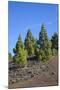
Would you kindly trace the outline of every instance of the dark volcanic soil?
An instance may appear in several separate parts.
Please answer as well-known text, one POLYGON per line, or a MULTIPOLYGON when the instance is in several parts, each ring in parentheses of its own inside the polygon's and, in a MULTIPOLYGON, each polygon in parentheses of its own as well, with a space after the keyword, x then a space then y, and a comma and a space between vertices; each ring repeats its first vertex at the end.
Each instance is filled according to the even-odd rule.
POLYGON ((8 88, 19 88, 32 87, 47 86, 53 86, 58 85, 58 57, 56 57, 58 56, 54 57, 50 60, 46 62, 44 62, 44 63, 40 61, 41 62, 33 62, 33 64, 31 64, 27 67, 25 68, 21 68, 17 65, 15 65, 11 62, 9 65, 9 67, 12 66, 15 68, 9 68, 9 84, 8 88))

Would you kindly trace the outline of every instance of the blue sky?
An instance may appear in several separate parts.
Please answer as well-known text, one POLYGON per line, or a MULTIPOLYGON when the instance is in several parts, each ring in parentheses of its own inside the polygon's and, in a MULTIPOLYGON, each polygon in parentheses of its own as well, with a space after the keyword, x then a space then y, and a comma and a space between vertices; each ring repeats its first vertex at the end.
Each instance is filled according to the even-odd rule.
POLYGON ((21 34, 21 35, 23 42, 26 36, 28 28, 29 29, 31 29, 31 31, 34 37, 38 39, 39 37, 39 31, 40 33, 42 23, 44 23, 46 27, 49 38, 51 38, 51 36, 55 33, 53 32, 57 32, 58 30, 58 5, 56 4, 45 4, 37 3, 39 4, 34 3, 30 3, 22 2, 9 1, 8 4, 8 35, 9 39, 8 44, 9 44, 8 51, 12 53, 13 55, 13 49, 15 46, 18 39, 19 34, 21 34))

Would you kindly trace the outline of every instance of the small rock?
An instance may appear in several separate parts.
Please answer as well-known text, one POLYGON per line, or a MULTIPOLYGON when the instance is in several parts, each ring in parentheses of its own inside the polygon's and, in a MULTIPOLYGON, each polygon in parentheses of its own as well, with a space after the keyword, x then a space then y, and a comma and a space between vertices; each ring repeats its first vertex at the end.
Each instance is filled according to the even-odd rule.
POLYGON ((52 72, 51 74, 54 75, 56 73, 52 72))
POLYGON ((32 75, 31 73, 31 78, 34 77, 33 73, 32 75))
POLYGON ((10 82, 15 83, 16 83, 16 80, 14 79, 10 82))
POLYGON ((20 78, 16 78, 17 83, 19 80, 20 82, 20 78))
POLYGON ((43 72, 47 72, 48 71, 48 67, 44 65, 43 65, 40 67, 43 72))
POLYGON ((29 74, 33 73, 31 72, 33 71, 28 71, 29 74))

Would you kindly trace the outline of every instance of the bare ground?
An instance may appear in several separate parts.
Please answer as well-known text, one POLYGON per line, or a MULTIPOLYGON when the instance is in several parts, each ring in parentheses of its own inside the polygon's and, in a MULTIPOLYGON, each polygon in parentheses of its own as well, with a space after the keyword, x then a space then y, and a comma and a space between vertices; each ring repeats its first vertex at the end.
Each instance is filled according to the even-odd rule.
POLYGON ((15 70, 9 70, 9 84, 8 88, 22 88, 33 87, 48 86, 54 86, 58 85, 58 57, 56 56, 54 57, 50 60, 46 62, 42 63, 41 61, 40 64, 36 65, 32 65, 34 66, 27 68, 25 71, 24 69, 22 70, 19 69, 15 70), (23 76, 22 74, 23 72, 23 76))

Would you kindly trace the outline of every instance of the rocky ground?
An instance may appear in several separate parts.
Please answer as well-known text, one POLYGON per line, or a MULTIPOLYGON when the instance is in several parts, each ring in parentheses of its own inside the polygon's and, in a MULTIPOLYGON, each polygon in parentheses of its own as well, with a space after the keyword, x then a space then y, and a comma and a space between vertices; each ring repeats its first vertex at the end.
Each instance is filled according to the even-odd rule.
POLYGON ((17 65, 13 64, 15 63, 10 62, 9 65, 9 86, 7 87, 12 88, 18 88, 33 87, 48 86, 53 86, 58 85, 58 57, 56 56, 54 57, 52 57, 52 59, 46 62, 40 62, 42 61, 38 62, 40 61, 36 62, 35 61, 31 62, 33 61, 29 62, 29 63, 28 67, 22 68, 21 68, 17 65))

